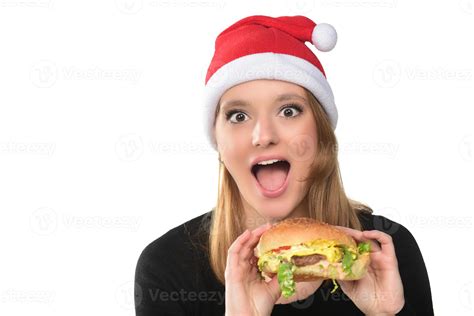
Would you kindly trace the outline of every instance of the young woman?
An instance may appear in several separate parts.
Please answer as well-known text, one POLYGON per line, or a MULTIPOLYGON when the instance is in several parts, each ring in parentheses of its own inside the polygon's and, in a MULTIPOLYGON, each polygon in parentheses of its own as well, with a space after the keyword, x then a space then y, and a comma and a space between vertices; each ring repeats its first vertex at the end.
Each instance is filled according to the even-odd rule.
POLYGON ((374 213, 369 207, 348 198, 344 192, 337 159, 337 142, 334 132, 337 121, 337 111, 331 89, 319 60, 304 42, 309 42, 322 51, 330 51, 336 43, 336 31, 329 24, 317 24, 304 16, 282 17, 258 16, 245 17, 225 29, 216 39, 215 52, 206 77, 206 132, 213 147, 218 151, 220 164, 217 205, 210 211, 171 230, 147 246, 139 258, 136 270, 135 302, 137 315, 294 315, 432 315, 433 311, 429 281, 422 255, 414 238, 404 226, 374 213), (297 283, 296 295, 289 298, 282 297, 276 277, 267 283, 259 277, 253 252, 261 234, 277 221, 293 217, 311 217, 338 226, 359 241, 374 240, 370 264, 366 277, 356 281, 338 281, 340 287, 333 293, 331 280, 297 283), (268 164, 262 167, 254 167, 258 162, 268 164))

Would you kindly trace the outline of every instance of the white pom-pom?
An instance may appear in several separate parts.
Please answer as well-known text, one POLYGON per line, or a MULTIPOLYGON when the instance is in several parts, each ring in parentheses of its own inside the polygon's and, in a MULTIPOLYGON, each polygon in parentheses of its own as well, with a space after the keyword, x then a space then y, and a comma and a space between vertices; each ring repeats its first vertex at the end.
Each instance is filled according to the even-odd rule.
POLYGON ((319 50, 325 52, 332 50, 335 46, 337 41, 337 33, 335 29, 332 25, 325 23, 317 24, 312 33, 312 42, 315 47, 319 50))

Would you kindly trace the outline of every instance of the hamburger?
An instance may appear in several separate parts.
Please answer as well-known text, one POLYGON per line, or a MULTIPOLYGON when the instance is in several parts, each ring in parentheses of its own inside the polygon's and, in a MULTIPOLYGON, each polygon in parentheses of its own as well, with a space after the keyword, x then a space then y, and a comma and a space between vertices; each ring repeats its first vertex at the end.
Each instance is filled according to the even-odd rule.
POLYGON ((289 297, 295 293, 295 282, 313 281, 319 279, 332 279, 335 287, 332 292, 338 288, 335 280, 357 280, 362 278, 365 274, 370 261, 370 245, 367 241, 358 243, 349 235, 332 225, 314 219, 301 217, 283 220, 273 226, 262 235, 254 251, 257 261, 258 268, 263 278, 270 278, 277 275, 280 288, 284 297, 289 297))

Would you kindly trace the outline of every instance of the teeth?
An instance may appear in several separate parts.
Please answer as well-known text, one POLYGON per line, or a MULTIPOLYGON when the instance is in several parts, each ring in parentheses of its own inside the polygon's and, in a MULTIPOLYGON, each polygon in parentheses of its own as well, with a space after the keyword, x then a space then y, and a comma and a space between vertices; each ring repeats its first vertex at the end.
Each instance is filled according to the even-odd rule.
POLYGON ((274 159, 272 160, 268 160, 259 162, 258 165, 267 165, 272 164, 279 161, 283 161, 284 160, 274 159))

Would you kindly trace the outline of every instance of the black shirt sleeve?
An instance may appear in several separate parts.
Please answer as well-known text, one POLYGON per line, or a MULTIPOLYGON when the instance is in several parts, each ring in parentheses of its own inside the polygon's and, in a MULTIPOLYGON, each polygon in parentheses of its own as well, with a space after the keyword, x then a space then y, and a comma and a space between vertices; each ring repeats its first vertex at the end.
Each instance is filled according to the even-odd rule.
POLYGON ((373 217, 374 227, 370 229, 377 229, 391 235, 393 241, 398 262, 399 270, 403 285, 405 301, 405 305, 397 315, 404 316, 421 315, 425 316, 434 315, 433 307, 430 284, 428 275, 424 260, 419 247, 415 239, 411 233, 406 227, 383 216, 376 215, 373 217))
POLYGON ((399 262, 399 268, 403 276, 402 281, 404 286, 404 290, 406 301, 404 308, 399 315, 434 315, 431 290, 428 274, 422 254, 416 241, 412 234, 402 225, 400 225, 400 230, 406 238, 402 248, 397 249, 397 252, 404 253, 409 253, 406 255, 404 254, 400 256, 402 262, 399 262))

